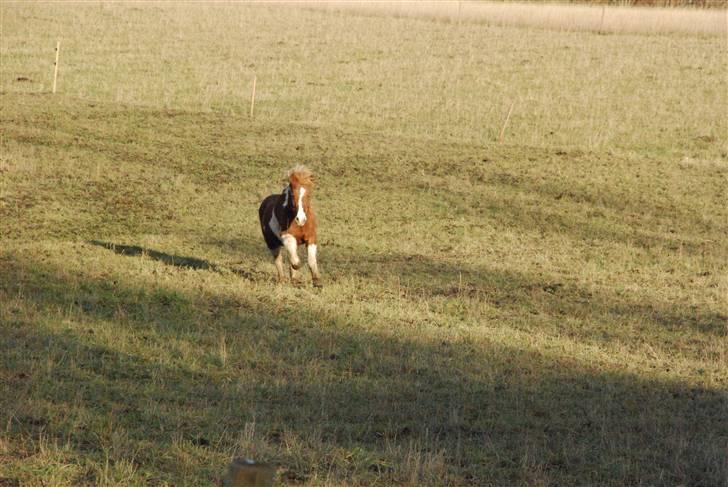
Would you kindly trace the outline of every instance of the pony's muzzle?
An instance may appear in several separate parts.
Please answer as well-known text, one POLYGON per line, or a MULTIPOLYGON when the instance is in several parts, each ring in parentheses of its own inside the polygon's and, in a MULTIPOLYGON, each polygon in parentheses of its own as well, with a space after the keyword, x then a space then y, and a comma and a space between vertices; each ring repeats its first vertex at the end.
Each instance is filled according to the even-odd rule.
POLYGON ((296 217, 295 219, 295 223, 300 226, 303 226, 306 222, 306 218, 305 216, 303 217, 296 217))

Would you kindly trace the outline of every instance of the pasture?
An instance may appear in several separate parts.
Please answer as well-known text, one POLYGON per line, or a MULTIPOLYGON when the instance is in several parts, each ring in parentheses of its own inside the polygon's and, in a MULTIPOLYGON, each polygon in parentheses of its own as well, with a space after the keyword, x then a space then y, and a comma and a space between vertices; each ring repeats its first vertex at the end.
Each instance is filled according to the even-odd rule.
POLYGON ((274 5, 2 2, 0 14, 0 485, 210 485, 237 454, 276 464, 279 485, 725 485, 728 477, 728 101, 725 35, 706 33, 601 33, 350 12, 274 5), (257 208, 264 196, 283 190, 285 171, 300 162, 315 172, 322 289, 305 285, 275 284, 275 269, 258 227, 257 208), (61 41, 57 94, 51 92, 55 44, 61 41), (256 80, 255 117, 249 117, 253 76, 256 80))

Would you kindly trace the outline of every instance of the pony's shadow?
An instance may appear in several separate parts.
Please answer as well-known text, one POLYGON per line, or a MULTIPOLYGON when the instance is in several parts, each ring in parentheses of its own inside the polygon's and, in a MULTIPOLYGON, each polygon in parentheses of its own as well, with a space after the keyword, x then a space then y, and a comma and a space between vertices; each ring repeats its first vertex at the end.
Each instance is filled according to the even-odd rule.
POLYGON ((125 245, 117 244, 95 240, 92 240, 87 243, 108 249, 120 255, 131 256, 139 256, 143 255, 155 260, 160 261, 168 265, 199 270, 205 270, 220 271, 219 266, 208 261, 193 257, 174 255, 134 245, 125 245))
MULTIPOLYGON (((217 263, 195 257, 177 255, 135 245, 126 245, 96 240, 89 240, 89 244, 101 247, 112 251, 117 254, 127 256, 145 256, 148 258, 162 262, 167 265, 173 266, 186 269, 201 270, 206 270, 222 274, 231 273, 248 280, 253 281, 261 280, 265 278, 265 274, 253 269, 241 268, 240 265, 244 261, 217 263)), ((245 251, 244 255, 255 254, 252 243, 250 243, 250 248, 245 251)))

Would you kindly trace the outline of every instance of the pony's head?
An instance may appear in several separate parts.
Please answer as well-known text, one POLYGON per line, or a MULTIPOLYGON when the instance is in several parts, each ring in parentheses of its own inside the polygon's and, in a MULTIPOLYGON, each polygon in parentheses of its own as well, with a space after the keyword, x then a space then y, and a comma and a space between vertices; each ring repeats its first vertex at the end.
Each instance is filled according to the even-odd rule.
POLYGON ((286 203, 290 202, 292 211, 295 213, 295 223, 302 227, 306 222, 307 218, 307 211, 310 207, 310 198, 314 184, 314 180, 313 175, 309 169, 302 165, 298 165, 288 171, 288 177, 289 185, 286 189, 286 203))

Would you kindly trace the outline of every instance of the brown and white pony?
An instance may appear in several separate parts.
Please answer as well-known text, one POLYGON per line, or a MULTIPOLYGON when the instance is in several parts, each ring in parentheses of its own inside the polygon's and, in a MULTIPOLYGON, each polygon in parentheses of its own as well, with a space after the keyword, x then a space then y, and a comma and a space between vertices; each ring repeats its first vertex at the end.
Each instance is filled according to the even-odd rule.
POLYGON ((283 259, 282 246, 288 251, 289 258, 291 279, 296 280, 302 263, 297 253, 297 244, 307 244, 307 262, 311 272, 314 286, 320 286, 320 276, 317 263, 317 226, 316 217, 311 206, 311 196, 314 184, 313 174, 304 165, 298 165, 288 172, 289 185, 279 194, 274 194, 265 198, 259 208, 259 217, 264 239, 274 258, 279 282, 284 279, 283 259))

